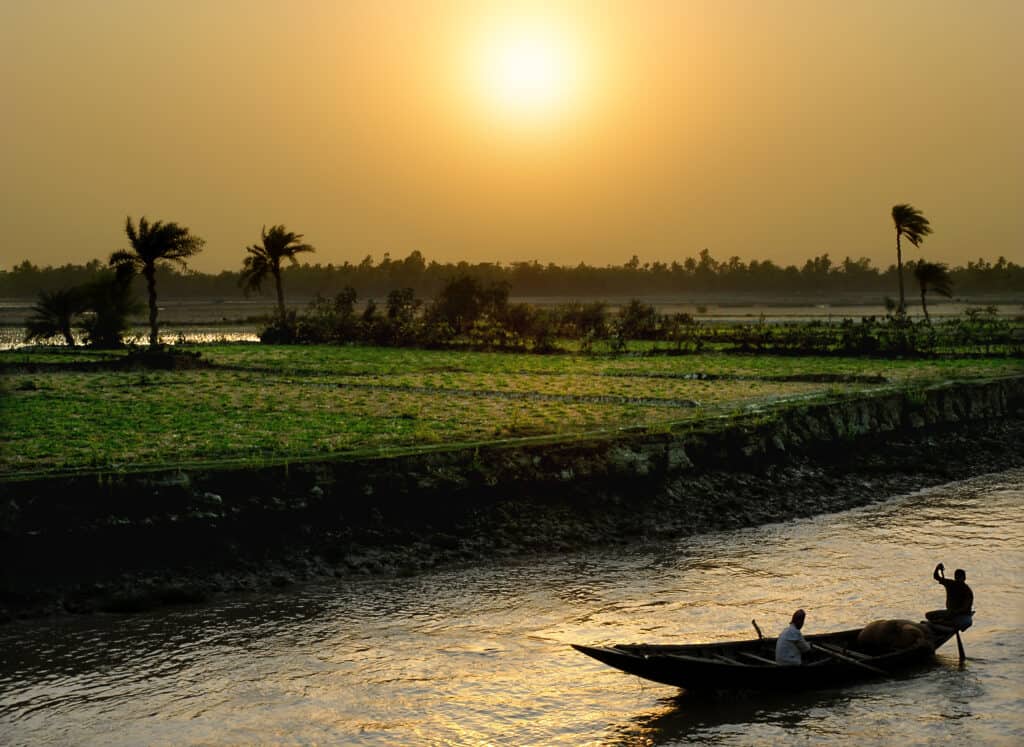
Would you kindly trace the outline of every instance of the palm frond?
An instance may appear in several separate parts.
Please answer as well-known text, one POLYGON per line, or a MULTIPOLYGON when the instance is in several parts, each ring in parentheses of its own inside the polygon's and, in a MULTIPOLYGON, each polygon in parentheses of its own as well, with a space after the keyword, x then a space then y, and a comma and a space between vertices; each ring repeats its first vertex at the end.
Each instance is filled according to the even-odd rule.
POLYGON ((289 259, 292 265, 298 265, 298 260, 294 255, 301 253, 311 253, 315 252, 315 248, 307 244, 298 244, 290 247, 288 253, 284 255, 289 259))
POLYGON ((947 298, 953 296, 953 281, 946 264, 921 261, 916 264, 913 271, 914 276, 923 292, 932 291, 947 298))
POLYGON ((126 250, 117 250, 111 254, 108 263, 109 266, 115 268, 120 272, 124 272, 133 273, 142 267, 143 264, 142 260, 138 255, 126 250))
POLYGON ((270 261, 265 249, 257 244, 246 248, 250 255, 245 257, 239 283, 246 292, 252 290, 261 291, 262 284, 271 270, 270 261))
POLYGON ((892 207, 892 217, 897 233, 907 238, 917 248, 925 237, 933 232, 928 220, 921 211, 908 204, 898 204, 892 207))
POLYGON ((200 251, 206 241, 191 234, 188 228, 180 226, 173 222, 166 223, 157 221, 150 224, 144 216, 139 219, 138 227, 133 227, 130 216, 126 221, 125 231, 131 245, 131 250, 122 250, 112 255, 111 262, 113 266, 115 254, 119 257, 118 264, 125 262, 127 257, 132 257, 134 262, 141 267, 152 265, 159 261, 169 261, 185 266, 184 260, 200 251))
POLYGON ((279 266, 280 260, 286 258, 294 261, 294 254, 315 251, 314 247, 308 244, 302 243, 303 234, 288 231, 283 224, 273 225, 268 231, 264 228, 261 232, 263 247, 275 265, 279 266))
MULTIPOLYGON (((125 231, 129 240, 133 245, 137 242, 138 236, 135 228, 132 223, 131 217, 127 215, 126 220, 125 231)), ((145 225, 145 217, 140 218, 140 229, 145 225)))
POLYGON ((74 318, 86 309, 85 297, 79 288, 66 288, 53 291, 39 290, 36 302, 32 307, 32 315, 26 321, 26 331, 25 342, 62 335, 68 337, 69 344, 74 344, 70 337, 70 330, 74 318))

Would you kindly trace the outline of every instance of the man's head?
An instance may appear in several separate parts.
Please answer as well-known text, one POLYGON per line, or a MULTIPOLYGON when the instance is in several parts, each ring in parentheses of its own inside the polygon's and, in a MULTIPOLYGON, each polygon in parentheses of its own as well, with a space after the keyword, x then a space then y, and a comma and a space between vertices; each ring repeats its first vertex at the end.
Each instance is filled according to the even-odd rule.
POLYGON ((801 629, 805 621, 806 615, 805 611, 803 609, 798 609, 792 616, 791 622, 797 629, 801 629))
POLYGON ((959 582, 964 582, 966 578, 966 572, 962 569, 956 569, 954 575, 955 580, 959 582))

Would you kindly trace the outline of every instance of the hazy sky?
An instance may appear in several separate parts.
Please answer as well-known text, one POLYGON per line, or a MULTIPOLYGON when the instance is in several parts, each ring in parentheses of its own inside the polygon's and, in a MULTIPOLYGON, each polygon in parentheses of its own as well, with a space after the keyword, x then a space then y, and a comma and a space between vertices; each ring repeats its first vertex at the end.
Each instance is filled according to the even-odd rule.
POLYGON ((122 247, 125 215, 178 221, 208 241, 193 266, 203 270, 236 269, 263 224, 284 223, 318 248, 311 261, 338 263, 420 250, 431 260, 620 264, 636 253, 644 261, 681 259, 707 247, 716 255, 798 262, 822 252, 893 262, 892 203, 909 201, 930 217, 936 233, 908 256, 959 263, 978 256, 1024 259, 1024 0, 645 0, 515 3, 367 0, 0 0, 0 215, 4 229, 0 268, 27 257, 42 264, 84 261, 122 247))

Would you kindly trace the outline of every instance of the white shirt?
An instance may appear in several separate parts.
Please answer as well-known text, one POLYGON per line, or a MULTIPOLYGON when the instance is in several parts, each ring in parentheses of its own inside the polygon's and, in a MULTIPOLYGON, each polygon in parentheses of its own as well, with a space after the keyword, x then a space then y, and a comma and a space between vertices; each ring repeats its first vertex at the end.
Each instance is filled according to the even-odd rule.
POLYGON ((791 623, 778 637, 776 647, 776 663, 782 665, 800 665, 802 661, 801 652, 806 652, 810 650, 810 644, 806 641, 798 628, 791 623))

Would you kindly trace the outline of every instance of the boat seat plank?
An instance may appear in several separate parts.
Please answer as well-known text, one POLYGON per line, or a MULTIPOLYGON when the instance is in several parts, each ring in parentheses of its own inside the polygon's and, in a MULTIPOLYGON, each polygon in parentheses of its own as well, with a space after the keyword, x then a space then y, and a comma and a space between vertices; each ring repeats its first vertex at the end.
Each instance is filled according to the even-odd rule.
POLYGON ((778 664, 774 661, 766 658, 746 651, 739 651, 738 654, 765 664, 769 664, 773 666, 778 664))
POLYGON ((740 666, 747 666, 733 658, 728 657, 721 654, 715 653, 710 653, 710 656, 724 663, 740 666))
POLYGON ((817 643, 816 646, 828 652, 844 654, 860 660, 871 660, 873 657, 855 650, 847 649, 843 649, 834 645, 817 643))

